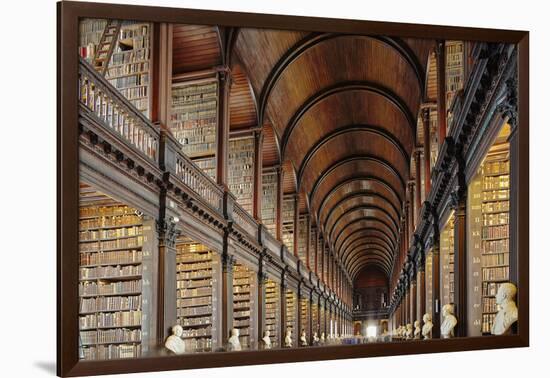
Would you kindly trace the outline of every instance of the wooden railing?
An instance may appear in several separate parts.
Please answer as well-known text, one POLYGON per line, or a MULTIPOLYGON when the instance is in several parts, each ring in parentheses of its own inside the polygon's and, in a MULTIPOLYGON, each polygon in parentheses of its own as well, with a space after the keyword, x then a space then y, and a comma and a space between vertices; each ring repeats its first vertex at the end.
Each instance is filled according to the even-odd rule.
POLYGON ((234 222, 249 234, 253 236, 255 240, 257 240, 258 224, 251 215, 247 212, 239 205, 236 202, 233 207, 233 211, 232 216, 234 222))
POLYGON ((145 116, 129 103, 127 99, 109 84, 107 80, 100 75, 96 70, 83 60, 81 59, 79 65, 79 100, 83 105, 89 109, 102 121, 100 124, 104 125, 119 135, 128 143, 153 161, 157 163, 160 137, 159 131, 145 116))
POLYGON ((196 192, 199 196, 220 213, 222 213, 223 205, 224 192, 211 177, 206 174, 203 170, 198 167, 180 150, 176 152, 176 176, 183 181, 183 183, 196 192))

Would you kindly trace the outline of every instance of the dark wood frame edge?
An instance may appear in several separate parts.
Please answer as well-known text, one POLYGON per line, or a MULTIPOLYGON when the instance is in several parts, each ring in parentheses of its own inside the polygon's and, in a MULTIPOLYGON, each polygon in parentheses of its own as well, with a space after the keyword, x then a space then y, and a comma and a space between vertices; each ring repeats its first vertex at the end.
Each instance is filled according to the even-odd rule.
POLYGON ((57 376, 74 376, 171 370, 355 358, 504 348, 529 346, 529 110, 529 32, 518 31, 382 22, 229 12, 113 4, 87 3, 62 1, 57 3, 57 231, 57 376), (316 31, 350 32, 421 38, 437 36, 449 39, 496 41, 518 44, 519 128, 519 176, 518 215, 522 222, 518 222, 518 246, 522 253, 518 254, 519 318, 517 335, 494 337, 474 337, 439 340, 435 339, 420 343, 407 341, 383 344, 346 345, 303 349, 283 349, 266 352, 258 351, 231 352, 88 362, 78 360, 77 334, 78 330, 77 256, 70 252, 78 249, 78 166, 77 103, 77 35, 78 17, 112 18, 115 14, 117 18, 162 22, 208 24, 316 31))

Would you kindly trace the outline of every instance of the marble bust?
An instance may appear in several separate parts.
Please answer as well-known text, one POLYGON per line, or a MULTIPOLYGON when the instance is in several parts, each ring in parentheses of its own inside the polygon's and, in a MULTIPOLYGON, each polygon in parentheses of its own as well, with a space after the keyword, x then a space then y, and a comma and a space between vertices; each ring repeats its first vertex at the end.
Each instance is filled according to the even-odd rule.
POLYGON ((165 343, 165 347, 172 352, 179 355, 185 353, 185 342, 181 337, 183 334, 183 330, 182 326, 178 325, 174 325, 171 330, 172 334, 167 339, 165 343))
POLYGON ((229 339, 228 340, 229 350, 232 351, 238 351, 242 350, 239 338, 239 330, 235 328, 234 327, 231 331, 231 335, 229 339))
POLYGON ((427 313, 426 312, 423 316, 423 320, 424 324, 422 328, 422 335, 424 340, 432 338, 431 337, 431 333, 433 326, 431 315, 427 313))
POLYGON ((271 349, 272 344, 271 346, 270 332, 269 330, 265 330, 264 333, 264 337, 263 335, 262 341, 264 349, 271 349))
POLYGON ((410 323, 409 322, 406 326, 405 337, 408 341, 408 339, 412 339, 413 335, 413 325, 410 323))
POLYGON ((457 319, 454 315, 453 304, 447 304, 443 306, 442 311, 443 321, 440 328, 442 338, 449 338, 454 337, 454 328, 457 323, 457 319))
POLYGON ((320 341, 319 337, 318 336, 317 332, 314 332, 313 335, 313 345, 319 345, 320 341))
POLYGON ((308 346, 307 337, 306 339, 306 334, 305 330, 302 330, 300 337, 300 342, 301 346, 308 346))
POLYGON ((293 346, 292 335, 292 331, 291 329, 287 329, 284 341, 284 346, 290 348, 293 346))
POLYGON ((514 301, 517 290, 516 286, 511 283, 502 283, 499 288, 496 295, 496 302, 498 310, 491 330, 491 334, 496 335, 501 335, 509 333, 511 325, 517 321, 518 317, 518 310, 515 301, 514 301))
POLYGON ((420 321, 419 320, 415 320, 414 325, 414 339, 420 339, 421 329, 420 325, 420 321))

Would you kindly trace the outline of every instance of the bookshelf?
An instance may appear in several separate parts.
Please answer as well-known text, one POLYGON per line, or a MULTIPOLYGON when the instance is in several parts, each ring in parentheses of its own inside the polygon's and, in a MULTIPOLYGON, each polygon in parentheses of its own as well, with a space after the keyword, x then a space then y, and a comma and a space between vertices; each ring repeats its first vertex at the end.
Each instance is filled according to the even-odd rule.
POLYGON ((293 346, 294 344, 295 346, 298 338, 297 321, 297 294, 291 290, 286 290, 285 296, 286 304, 286 330, 290 330, 292 333, 293 346))
POLYGON ((218 342, 217 321, 218 313, 217 309, 218 287, 220 268, 219 256, 207 247, 186 237, 179 237, 176 244, 176 295, 177 323, 183 327, 183 336, 186 346, 186 351, 199 352, 211 352, 218 342))
POLYGON ((433 310, 433 304, 432 300, 433 296, 433 252, 431 249, 426 253, 425 272, 426 299, 426 313, 430 314, 433 320, 434 313, 433 310))
POLYGON ((321 333, 325 332, 326 326, 326 313, 323 302, 321 304, 319 310, 319 329, 320 327, 319 338, 321 335, 321 333))
POLYGON ((215 78, 196 81, 173 82, 171 93, 171 111, 169 129, 182 146, 182 151, 201 167, 210 176, 215 179, 216 171, 216 136, 218 101, 218 84, 215 78))
POLYGON ((318 237, 317 240, 317 268, 318 276, 321 280, 322 278, 321 273, 322 275, 323 259, 323 241, 322 237, 318 237))
POLYGON ((469 335, 476 336, 490 333, 497 310, 495 296, 501 283, 509 281, 510 263, 509 230, 510 204, 509 200, 510 180, 510 158, 509 145, 507 141, 510 131, 509 126, 505 125, 490 148, 469 186, 469 216, 470 232, 468 236, 470 268, 468 274, 471 281, 468 307, 470 320, 468 325, 469 335))
POLYGON ((152 24, 148 23, 129 21, 122 21, 114 49, 110 58, 105 74, 106 79, 140 111, 147 117, 149 116, 150 104, 149 94, 150 90, 151 44, 152 24))
POLYGON ((247 136, 245 137, 233 138, 229 140, 228 155, 228 185, 230 190, 235 196, 237 201, 245 211, 252 215, 253 209, 254 166, 254 156, 255 140, 254 136, 247 136))
POLYGON ((265 287, 265 320, 264 324, 265 330, 270 330, 270 336, 273 348, 279 347, 279 336, 278 332, 280 321, 280 309, 279 305, 280 301, 280 289, 279 284, 271 280, 267 280, 265 287))
POLYGON ((283 198, 282 221, 282 241, 287 247, 292 254, 294 242, 293 236, 294 234, 294 196, 286 196, 283 198))
MULTIPOLYGON (((431 108, 429 114, 429 121, 430 139, 429 137, 430 143, 430 172, 432 172, 435 165, 437 161, 439 150, 438 130, 437 109, 435 108, 431 108)), ((429 178, 431 180, 430 176, 429 178)))
POLYGON ((307 248, 307 220, 305 216, 300 216, 298 224, 298 257, 303 263, 307 265, 307 252, 306 254, 307 248))
POLYGON ((112 359, 140 357, 142 350, 142 288, 144 227, 141 213, 131 207, 108 200, 109 205, 100 202, 96 205, 89 202, 80 206, 79 213, 79 334, 80 358, 86 360, 112 359))
POLYGON ((445 41, 446 59, 446 110, 449 110, 456 92, 463 88, 464 80, 464 42, 460 41, 445 41))
POLYGON ((309 245, 309 264, 308 266, 311 270, 313 273, 315 270, 315 257, 316 237, 316 228, 312 226, 311 228, 310 226, 309 245))
POLYGON ((98 19, 86 18, 79 21, 79 55, 89 63, 91 63, 94 57, 104 31, 108 21, 104 19, 98 19))
POLYGON ((440 238, 441 269, 441 295, 442 307, 446 304, 455 304, 455 299, 454 280, 455 276, 454 261, 454 211, 449 217, 441 233, 440 238))
POLYGON ((264 171, 262 174, 262 188, 261 211, 261 218, 262 222, 270 233, 274 236, 276 235, 276 214, 277 192, 278 191, 277 186, 278 179, 277 172, 273 171, 264 171))
POLYGON ((241 264, 237 264, 234 266, 233 277, 233 328, 239 329, 239 337, 242 348, 247 349, 251 347, 251 342, 253 334, 254 320, 253 316, 254 298, 254 272, 250 269, 241 264))
POLYGON ((320 329, 319 324, 319 308, 318 303, 314 301, 311 306, 311 319, 312 325, 311 330, 312 328, 312 333, 311 338, 313 338, 313 333, 316 332, 318 336, 320 336, 319 329, 320 329))
POLYGON ((309 297, 305 298, 300 298, 300 331, 299 329, 300 335, 303 330, 305 330, 306 334, 306 339, 309 340, 311 336, 309 331, 310 313, 310 301, 309 297))

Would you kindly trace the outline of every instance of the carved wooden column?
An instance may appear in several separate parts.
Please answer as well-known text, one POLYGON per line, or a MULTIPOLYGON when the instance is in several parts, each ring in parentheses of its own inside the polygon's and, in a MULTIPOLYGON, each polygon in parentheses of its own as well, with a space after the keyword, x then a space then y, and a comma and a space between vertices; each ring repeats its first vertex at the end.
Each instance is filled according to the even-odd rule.
POLYGON ((311 222, 310 215, 309 213, 305 215, 306 223, 306 241, 305 239, 306 247, 306 263, 307 269, 311 271, 310 260, 310 253, 311 226, 311 222))
POLYGON ((171 333, 171 327, 176 324, 176 300, 177 296, 176 279, 176 252, 175 243, 180 232, 176 227, 176 223, 172 220, 163 218, 156 222, 159 252, 158 257, 157 294, 157 340, 162 345, 164 341, 171 333))
POLYGON ((235 262, 234 256, 229 253, 228 237, 231 231, 229 227, 224 233, 223 242, 222 265, 222 322, 221 343, 224 344, 230 335, 230 332, 233 327, 233 273, 235 262))
POLYGON ((410 286, 411 298, 410 315, 411 321, 414 325, 414 321, 419 319, 417 316, 417 287, 416 276, 413 269, 413 271, 411 277, 411 282, 410 286))
POLYGON ((438 122, 438 141, 439 147, 441 147, 447 135, 447 120, 446 97, 446 57, 445 40, 438 40, 436 44, 436 50, 437 82, 437 100, 438 122))
POLYGON ((287 321, 287 305, 286 301, 287 281, 286 275, 284 269, 281 275, 280 294, 280 322, 278 331, 279 339, 279 346, 282 347, 284 346, 284 341, 287 329, 286 327, 287 321))
POLYGON ((424 252, 422 251, 418 251, 419 257, 417 261, 417 298, 418 296, 417 303, 417 319, 422 321, 422 318, 426 311, 426 296, 425 273, 425 265, 424 252))
POLYGON ((229 112, 230 92, 232 81, 231 72, 228 67, 221 67, 218 72, 219 83, 218 90, 218 114, 216 140, 216 177, 218 185, 227 186, 228 158, 228 152, 230 120, 229 112))
POLYGON ((410 180, 408 183, 409 208, 408 214, 409 216, 409 229, 408 227, 409 233, 407 241, 408 242, 409 242, 411 237, 414 232, 415 228, 415 217, 416 219, 415 213, 416 215, 415 201, 414 194, 415 184, 414 180, 410 180))
POLYGON ((258 318, 258 336, 257 341, 259 346, 260 345, 264 330, 265 326, 265 293, 267 280, 267 276, 265 273, 265 262, 267 251, 264 249, 259 256, 257 277, 258 281, 258 318))
POLYGON ((421 183, 421 152, 418 148, 414 151, 415 173, 416 171, 415 178, 415 185, 416 189, 414 203, 415 201, 415 227, 417 226, 420 220, 421 198, 421 192, 422 188, 421 183))
POLYGON ((275 213, 276 217, 276 238, 278 241, 282 241, 282 218, 283 196, 283 171, 281 166, 276 167, 277 180, 276 209, 275 213))
POLYGON ((262 194, 263 196, 262 185, 262 152, 264 136, 261 130, 257 131, 254 131, 254 175, 253 198, 253 217, 260 223, 262 218, 261 212, 262 194))
POLYGON ((424 181, 425 199, 428 199, 431 186, 431 165, 430 158, 431 160, 430 137, 430 108, 426 107, 422 109, 423 143, 424 169, 424 181))
POLYGON ((153 37, 154 35, 151 85, 153 96, 152 95, 151 118, 151 122, 158 122, 164 128, 168 127, 170 110, 171 98, 172 68, 172 47, 173 25, 169 23, 155 23, 153 37))
POLYGON ((440 338, 440 314, 441 310, 440 295, 440 254, 439 235, 439 231, 437 228, 437 235, 432 236, 432 292, 433 316, 432 323, 433 321, 432 338, 440 338))
POLYGON ((299 231, 299 197, 298 193, 294 193, 293 195, 294 207, 294 212, 293 233, 293 252, 294 256, 298 257, 298 249, 299 239, 298 235, 299 231))

